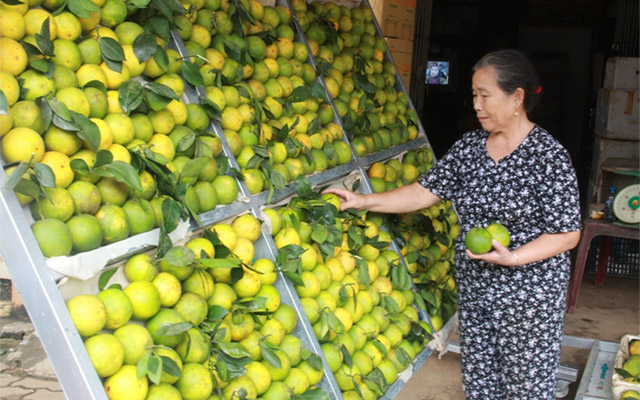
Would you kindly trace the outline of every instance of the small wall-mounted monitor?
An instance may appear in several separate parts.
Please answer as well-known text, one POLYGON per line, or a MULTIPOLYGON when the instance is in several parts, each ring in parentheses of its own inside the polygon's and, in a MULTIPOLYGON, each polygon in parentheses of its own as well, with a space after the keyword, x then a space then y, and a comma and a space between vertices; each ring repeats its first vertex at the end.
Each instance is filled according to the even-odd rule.
POLYGON ((430 85, 441 85, 445 86, 450 84, 450 61, 441 60, 439 61, 432 60, 434 61, 427 61, 426 76, 425 84, 430 85))

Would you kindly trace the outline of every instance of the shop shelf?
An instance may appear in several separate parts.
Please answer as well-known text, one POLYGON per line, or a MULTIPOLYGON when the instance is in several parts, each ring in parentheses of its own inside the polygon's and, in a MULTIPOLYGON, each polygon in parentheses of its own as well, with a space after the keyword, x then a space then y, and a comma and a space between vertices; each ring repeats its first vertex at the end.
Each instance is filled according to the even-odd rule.
MULTIPOLYGON (((37 331, 42 332, 41 339, 66 396, 72 398, 107 400, 102 385, 86 353, 82 340, 68 314, 61 291, 67 293, 66 285, 72 286, 66 277, 51 270, 41 253, 29 227, 31 223, 18 203, 14 194, 5 188, 6 177, 0 173, 0 220, 4 222, 0 234, 0 249, 16 286, 20 291, 28 312, 37 331)), ((422 125, 418 120, 418 137, 411 141, 359 158, 354 154, 350 162, 322 172, 309 175, 308 179, 314 187, 330 185, 354 171, 362 175, 361 191, 371 193, 371 187, 363 168, 373 162, 385 160, 398 155, 405 151, 429 144, 422 125)), ((325 365, 325 376, 320 385, 333 399, 341 399, 342 395, 321 351, 291 283, 280 273, 276 285, 284 301, 291 305, 301 317, 296 332, 307 348, 321 357, 325 365)), ((237 201, 229 205, 220 206, 199 216, 202 226, 192 222, 188 229, 190 235, 205 227, 247 212, 260 216, 260 211, 268 202, 268 192, 251 195, 243 181, 239 180, 240 193, 237 201)), ((116 256, 108 259, 106 267, 115 267, 133 254, 153 250, 159 230, 155 230, 117 242, 116 256)), ((433 351, 427 348, 417 356, 413 366, 404 371, 385 396, 385 400, 393 398, 433 351)), ((263 228, 263 236, 256 248, 256 254, 274 260, 277 253, 272 240, 263 228)), ((230 167, 239 168, 220 127, 216 122, 209 127, 223 142, 223 154, 228 158, 230 167)), ((183 102, 197 102, 205 92, 186 83, 183 102)), ((295 182, 274 194, 271 202, 282 202, 295 193, 295 182)), ((169 47, 176 49, 182 55, 186 54, 184 46, 176 33, 172 32, 169 47)), ((294 17, 296 39, 308 45, 294 17)), ((399 75, 396 75, 396 88, 409 96, 399 75)), ((334 108, 334 122, 343 127, 330 97, 327 92, 327 98, 334 108)), ((278 0, 277 5, 285 5, 292 10, 292 5, 288 1, 278 0)), ((388 49, 385 54, 385 60, 393 61, 388 49)), ((317 81, 326 89, 325 81, 319 76, 317 81)), ((312 66, 317 66, 311 55, 308 60, 312 66)), ((106 247, 97 251, 104 252, 115 249, 106 247)), ((343 140, 351 145, 345 134, 343 128, 343 140)), ((374 22, 379 36, 380 29, 374 17, 374 22)), ((415 111, 413 104, 409 102, 411 109, 415 111)), ((400 252, 394 242, 394 250, 400 252)))

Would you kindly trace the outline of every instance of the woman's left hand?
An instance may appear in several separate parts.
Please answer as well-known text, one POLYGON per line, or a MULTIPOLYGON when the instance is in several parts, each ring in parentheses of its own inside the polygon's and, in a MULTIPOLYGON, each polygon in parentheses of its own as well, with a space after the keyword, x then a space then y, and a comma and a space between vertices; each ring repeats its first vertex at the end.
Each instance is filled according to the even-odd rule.
POLYGON ((514 256, 511 251, 505 247, 499 242, 493 238, 492 242, 493 250, 487 253, 483 254, 475 254, 467 249, 466 252, 469 258, 473 259, 480 260, 490 263, 506 266, 517 266, 517 260, 514 256))

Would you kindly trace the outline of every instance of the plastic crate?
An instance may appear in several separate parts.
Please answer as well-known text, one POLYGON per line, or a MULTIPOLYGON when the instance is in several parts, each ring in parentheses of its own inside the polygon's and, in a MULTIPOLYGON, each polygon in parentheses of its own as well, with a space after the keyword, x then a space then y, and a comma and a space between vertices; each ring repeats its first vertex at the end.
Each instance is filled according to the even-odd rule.
MULTIPOLYGON (((632 239, 620 238, 612 238, 610 254, 607 263, 606 276, 630 278, 640 278, 640 241, 632 239)), ((591 243, 587 260, 587 272, 594 274, 597 272, 597 268, 601 239, 600 237, 596 237, 591 243)))

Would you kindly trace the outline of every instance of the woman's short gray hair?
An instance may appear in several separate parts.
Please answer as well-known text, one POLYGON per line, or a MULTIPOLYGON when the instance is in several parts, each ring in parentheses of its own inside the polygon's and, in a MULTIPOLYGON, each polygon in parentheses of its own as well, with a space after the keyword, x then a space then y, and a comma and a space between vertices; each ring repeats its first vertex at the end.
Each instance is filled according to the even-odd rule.
POLYGON ((522 88, 525 92, 523 104, 526 111, 530 112, 539 101, 541 89, 539 85, 539 78, 534 66, 527 56, 523 53, 514 49, 504 49, 489 53, 480 59, 473 67, 472 72, 488 67, 493 67, 497 75, 497 84, 505 93, 510 94, 514 93, 517 88, 522 88))

